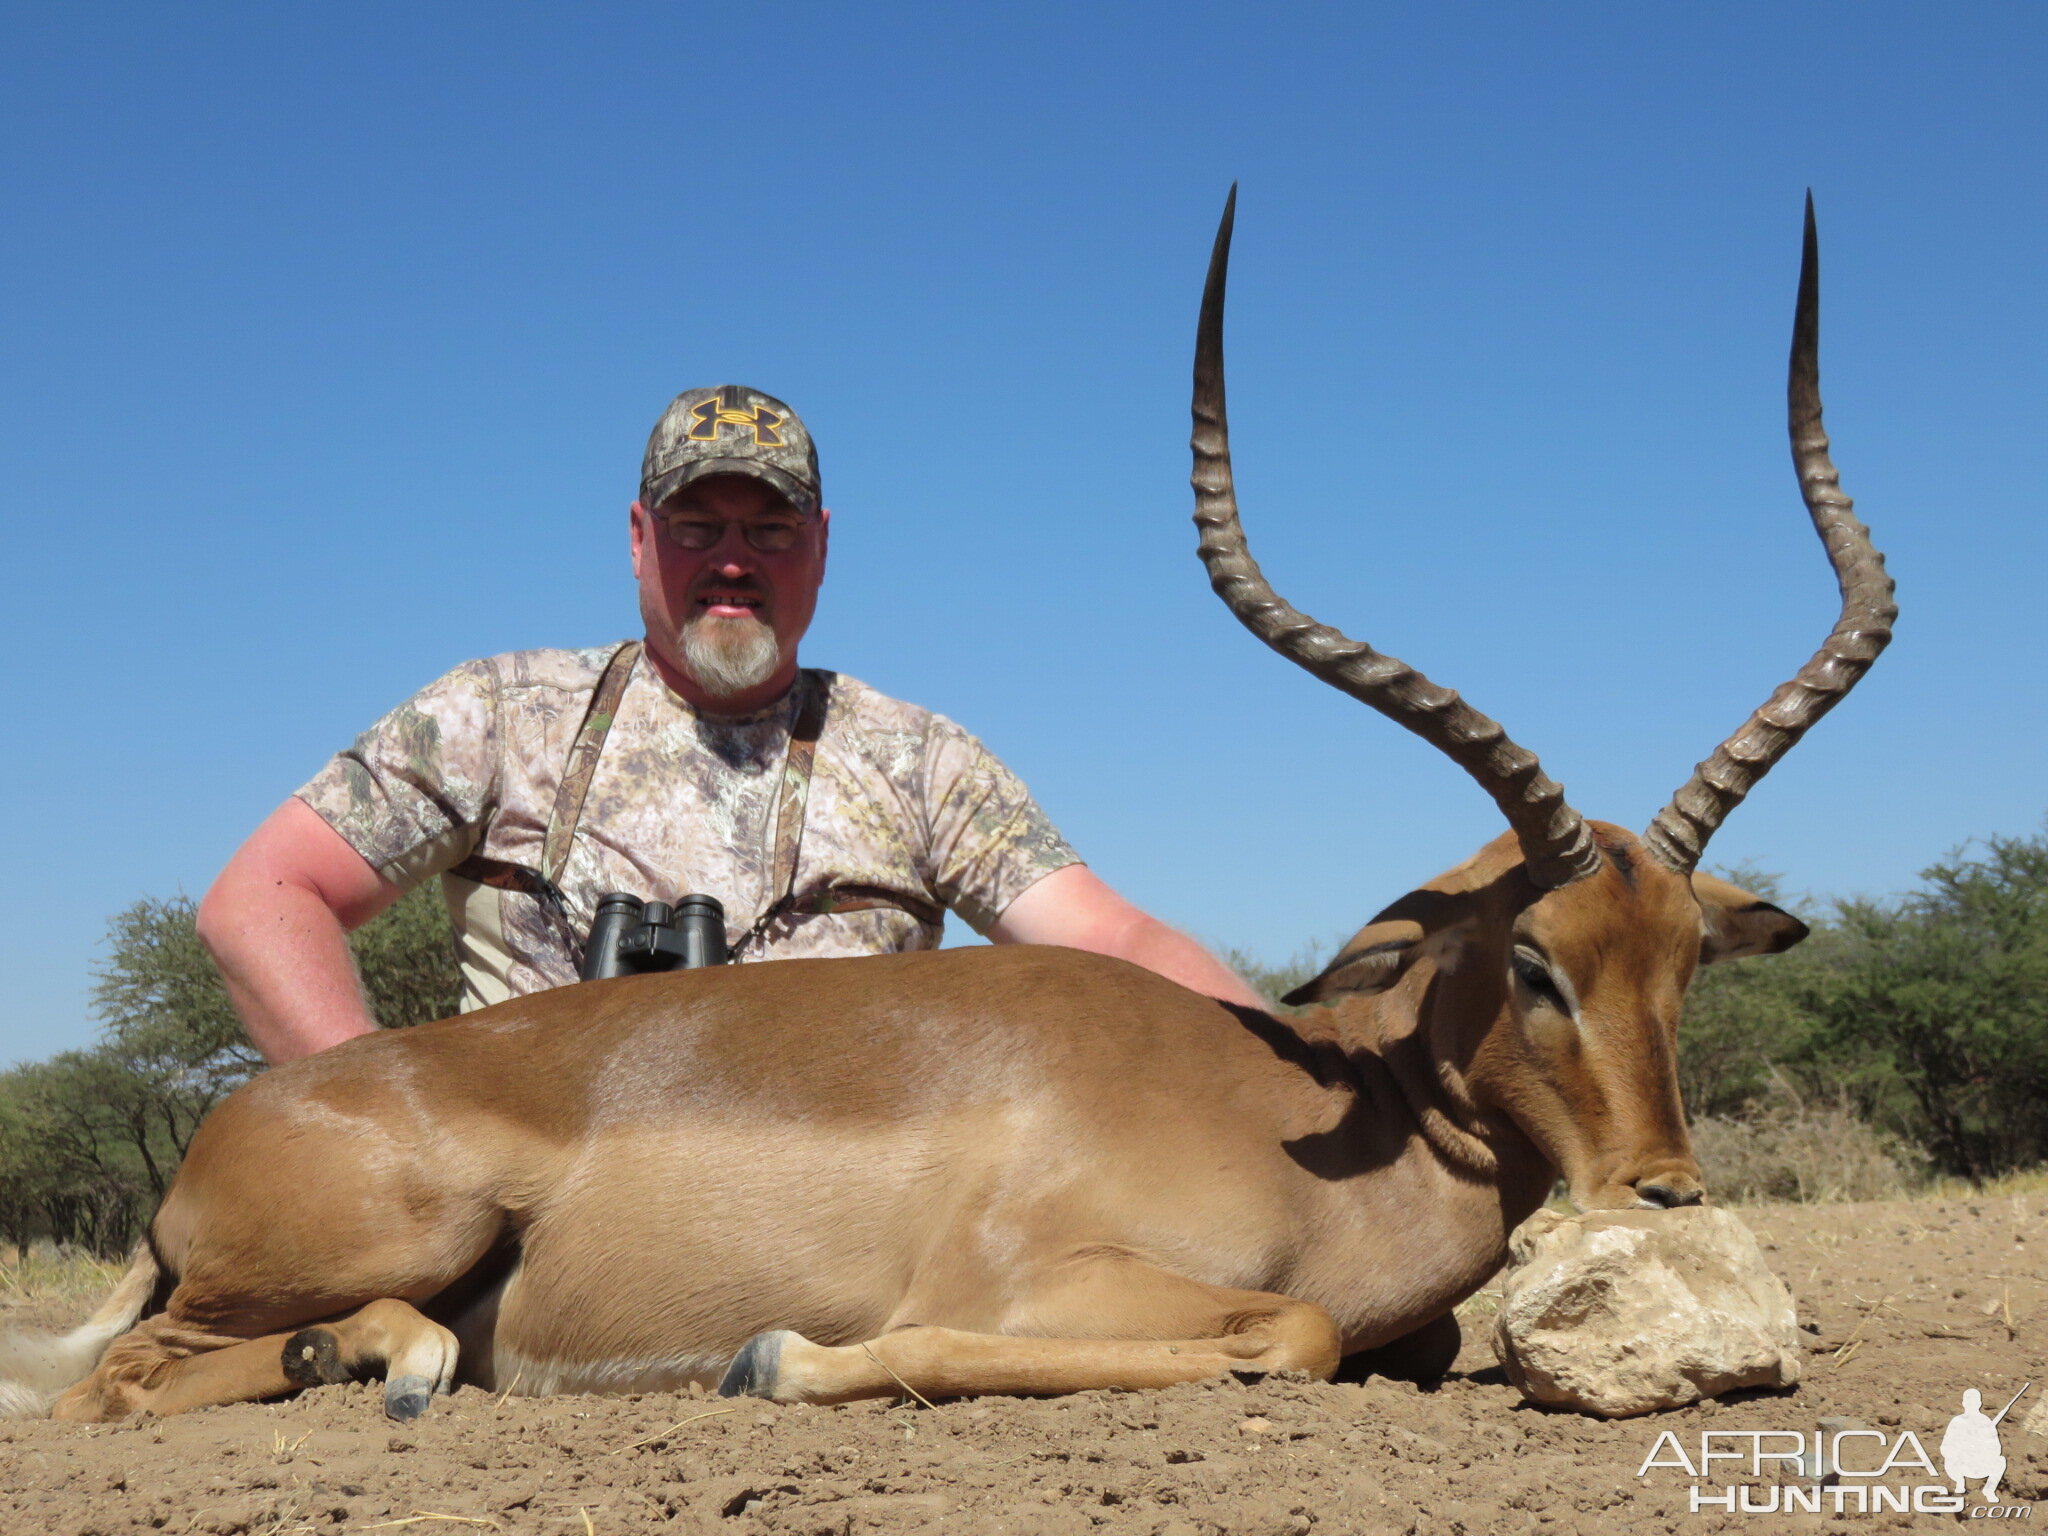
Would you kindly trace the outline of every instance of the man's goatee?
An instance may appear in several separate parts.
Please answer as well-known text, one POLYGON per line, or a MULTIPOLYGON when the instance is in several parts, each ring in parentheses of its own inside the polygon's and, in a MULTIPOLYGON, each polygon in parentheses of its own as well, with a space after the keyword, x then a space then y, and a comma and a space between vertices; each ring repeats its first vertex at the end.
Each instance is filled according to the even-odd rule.
POLYGON ((683 625, 680 637, 683 664, 694 681, 712 698, 728 698, 759 686, 773 676, 781 660, 779 643, 772 628, 756 618, 700 616, 683 625))

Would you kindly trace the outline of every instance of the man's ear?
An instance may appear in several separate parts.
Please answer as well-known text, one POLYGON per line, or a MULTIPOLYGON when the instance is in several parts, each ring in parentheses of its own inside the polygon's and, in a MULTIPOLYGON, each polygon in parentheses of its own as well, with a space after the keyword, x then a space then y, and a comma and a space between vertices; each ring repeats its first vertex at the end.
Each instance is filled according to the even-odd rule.
POLYGON ((629 515, 631 557, 633 573, 636 580, 641 578, 646 543, 651 534, 651 517, 637 500, 631 504, 629 515))
POLYGON ((1285 995, 1280 1001, 1290 1006, 1330 1002, 1341 996, 1370 996, 1386 990, 1397 982, 1408 965, 1422 952, 1423 928, 1411 920, 1393 920, 1375 923, 1360 931, 1316 977, 1285 995))
POLYGON ((1695 872, 1690 879, 1702 916, 1701 964, 1782 952, 1806 938, 1810 931, 1805 923, 1751 893, 1715 877, 1695 872))

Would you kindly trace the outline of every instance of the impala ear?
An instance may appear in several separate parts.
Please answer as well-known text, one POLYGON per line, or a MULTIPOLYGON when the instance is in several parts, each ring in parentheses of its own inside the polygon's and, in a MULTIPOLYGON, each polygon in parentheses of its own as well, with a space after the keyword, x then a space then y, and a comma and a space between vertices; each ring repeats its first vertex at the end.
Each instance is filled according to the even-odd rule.
POLYGON ((1398 920, 1375 923, 1360 931, 1317 976, 1280 999, 1290 1007, 1332 1001, 1342 995, 1367 996, 1386 990, 1397 981, 1408 964, 1421 952, 1424 929, 1414 921, 1398 920))
POLYGON ((1751 893, 1718 878, 1695 872, 1690 879, 1702 916, 1701 964, 1782 952, 1807 937, 1810 930, 1805 923, 1751 893))

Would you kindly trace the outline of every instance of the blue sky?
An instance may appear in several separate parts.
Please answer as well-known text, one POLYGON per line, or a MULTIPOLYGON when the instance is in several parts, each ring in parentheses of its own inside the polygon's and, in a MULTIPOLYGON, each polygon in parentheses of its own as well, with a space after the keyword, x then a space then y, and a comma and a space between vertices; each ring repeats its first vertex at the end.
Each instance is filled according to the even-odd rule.
POLYGON ((1835 594, 1787 465, 1781 396, 1803 189, 1816 190, 1825 252, 1823 381, 1838 465, 1900 582, 1900 638, 1864 684, 1734 814, 1709 859, 1758 863, 1808 893, 1890 892, 1963 839, 2042 825, 2043 224, 2048 13, 2036 5, 822 6, 595 5, 9 7, 0 26, 0 516, 0 632, 11 666, 0 1062, 86 1042, 88 979, 108 915, 144 894, 200 893, 243 835, 359 728, 457 660, 519 647, 597 643, 632 630, 624 523, 647 427, 677 389, 738 379, 790 399, 817 436, 836 531, 827 593, 804 655, 958 718, 1003 754, 1105 878, 1170 922, 1274 958, 1352 927, 1498 830, 1491 803, 1443 758, 1254 643, 1206 591, 1188 522, 1186 382, 1201 269, 1226 187, 1243 183, 1230 315, 1232 422, 1252 547, 1292 601, 1459 688, 1541 755, 1583 811, 1637 827, 1826 632, 1835 594))

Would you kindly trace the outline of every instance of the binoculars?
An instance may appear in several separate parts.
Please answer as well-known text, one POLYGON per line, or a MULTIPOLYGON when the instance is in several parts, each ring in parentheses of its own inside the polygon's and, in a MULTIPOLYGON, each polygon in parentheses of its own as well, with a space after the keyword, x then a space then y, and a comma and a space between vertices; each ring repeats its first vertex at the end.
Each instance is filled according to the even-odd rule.
POLYGON ((586 945, 581 980, 604 979, 623 975, 725 964, 728 959, 724 912, 717 898, 700 894, 685 895, 674 907, 662 902, 643 902, 630 894, 614 892, 601 897, 586 945))

